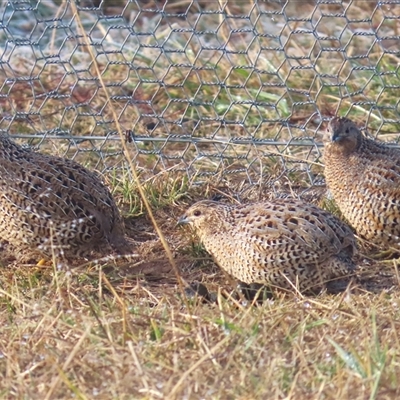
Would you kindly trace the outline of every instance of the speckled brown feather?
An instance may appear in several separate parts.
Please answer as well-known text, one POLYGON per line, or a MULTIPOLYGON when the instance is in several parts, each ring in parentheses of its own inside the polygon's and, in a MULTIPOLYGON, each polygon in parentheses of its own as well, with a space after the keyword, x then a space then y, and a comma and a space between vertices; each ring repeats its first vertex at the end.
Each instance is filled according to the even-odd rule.
POLYGON ((328 127, 328 136, 324 151, 325 169, 325 174, 328 186, 338 206, 345 217, 361 237, 384 249, 389 247, 400 249, 400 151, 389 147, 382 143, 376 142, 363 136, 361 132, 354 123, 346 118, 333 118, 328 127))
POLYGON ((118 210, 110 192, 101 182, 95 173, 89 171, 74 161, 34 152, 28 149, 23 148, 5 137, 0 137, 0 240, 8 242, 16 252, 16 256, 28 253, 50 255, 54 252, 67 258, 86 256, 93 251, 110 251, 110 246, 121 250, 127 243, 124 236, 124 226, 118 210))
POLYGON ((321 289, 325 282, 351 274, 354 268, 351 258, 356 248, 355 240, 351 229, 331 214, 303 201, 291 199, 277 199, 272 202, 263 202, 249 205, 231 206, 211 201, 201 201, 190 207, 180 221, 191 225, 197 233, 201 241, 220 267, 239 280, 248 284, 259 283, 290 290, 296 285, 299 290, 304 292, 321 289))

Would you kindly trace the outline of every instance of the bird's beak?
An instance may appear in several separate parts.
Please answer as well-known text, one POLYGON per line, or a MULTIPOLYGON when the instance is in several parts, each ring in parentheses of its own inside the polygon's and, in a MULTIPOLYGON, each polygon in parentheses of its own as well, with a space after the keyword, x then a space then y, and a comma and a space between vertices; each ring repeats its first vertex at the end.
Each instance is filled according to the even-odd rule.
POLYGON ((189 219, 185 216, 187 215, 183 215, 182 218, 181 216, 177 222, 177 225, 184 225, 189 223, 189 219))
POLYGON ((332 142, 337 142, 341 140, 342 136, 340 134, 334 133, 333 132, 331 139, 332 142))

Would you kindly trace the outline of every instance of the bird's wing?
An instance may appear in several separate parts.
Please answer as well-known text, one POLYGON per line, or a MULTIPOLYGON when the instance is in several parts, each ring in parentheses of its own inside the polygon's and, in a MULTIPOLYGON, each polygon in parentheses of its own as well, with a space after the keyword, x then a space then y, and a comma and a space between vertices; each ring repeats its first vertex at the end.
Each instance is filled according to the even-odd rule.
POLYGON ((344 246, 343 239, 348 235, 352 235, 350 230, 343 227, 333 219, 331 215, 315 208, 311 207, 314 214, 310 214, 310 206, 302 205, 305 209, 300 208, 296 214, 290 213, 283 207, 279 210, 263 209, 258 209, 248 215, 243 222, 236 227, 234 235, 240 245, 248 246, 256 253, 278 264, 289 265, 294 262, 307 264, 321 263, 334 254, 338 254, 344 246), (241 229, 241 225, 245 227, 241 229))
POLYGON ((369 186, 378 188, 382 190, 388 190, 396 192, 400 194, 400 160, 397 162, 391 159, 382 160, 378 159, 365 166, 365 170, 361 172, 359 179, 362 180, 363 184, 369 186))
POLYGON ((88 240, 111 230, 112 220, 118 217, 113 200, 108 190, 94 174, 73 161, 60 159, 33 152, 30 152, 18 161, 18 170, 12 168, 8 165, 0 162, 0 172, 3 176, 0 181, 3 203, 9 205, 5 212, 18 212, 26 221, 30 225, 48 229, 48 225, 60 227, 64 226, 72 236, 76 231, 82 231, 83 223, 88 231, 88 240))

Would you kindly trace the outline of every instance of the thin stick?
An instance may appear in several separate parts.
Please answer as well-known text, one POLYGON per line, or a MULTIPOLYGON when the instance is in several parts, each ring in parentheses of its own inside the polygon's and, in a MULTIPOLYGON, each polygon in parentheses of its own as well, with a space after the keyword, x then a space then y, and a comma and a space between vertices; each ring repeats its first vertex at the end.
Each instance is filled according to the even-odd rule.
POLYGON ((176 275, 179 287, 186 306, 190 313, 189 305, 184 291, 183 280, 176 264, 169 246, 162 231, 156 221, 150 205, 147 199, 142 185, 135 167, 129 155, 129 151, 125 142, 124 135, 121 128, 116 111, 112 103, 98 65, 97 60, 93 52, 91 44, 89 41, 82 24, 75 2, 71 2, 71 7, 76 17, 76 21, 81 34, 87 46, 88 53, 89 53, 92 60, 95 71, 106 97, 108 106, 109 106, 119 134, 124 154, 129 164, 131 170, 140 195, 155 229, 165 250, 167 257, 176 275))

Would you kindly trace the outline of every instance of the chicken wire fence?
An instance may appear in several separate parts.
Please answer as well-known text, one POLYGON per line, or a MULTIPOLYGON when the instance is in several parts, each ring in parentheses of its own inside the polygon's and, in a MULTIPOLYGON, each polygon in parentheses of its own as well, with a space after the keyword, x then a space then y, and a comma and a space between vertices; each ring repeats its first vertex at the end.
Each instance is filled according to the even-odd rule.
POLYGON ((87 166, 101 171, 126 169, 127 163, 117 126, 119 122, 131 157, 140 172, 152 175, 170 171, 201 177, 212 175, 243 179, 254 184, 274 173, 299 173, 309 185, 315 183, 321 171, 321 146, 324 123, 334 114, 350 116, 372 135, 393 143, 398 141, 397 125, 400 121, 399 100, 400 1, 317 1, 306 0, 288 1, 184 1, 137 0, 133 1, 15 1, 0 3, 0 131, 42 151, 73 158, 87 166))

